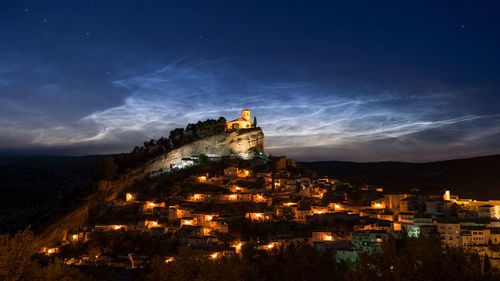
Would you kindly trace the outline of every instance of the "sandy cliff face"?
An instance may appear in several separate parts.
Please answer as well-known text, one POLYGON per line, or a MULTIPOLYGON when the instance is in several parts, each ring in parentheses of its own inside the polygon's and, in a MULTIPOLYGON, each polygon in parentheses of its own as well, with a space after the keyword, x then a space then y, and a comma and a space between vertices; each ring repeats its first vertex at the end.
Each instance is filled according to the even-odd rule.
POLYGON ((172 164, 180 163, 182 158, 199 155, 200 154, 226 156, 233 154, 239 154, 247 152, 249 149, 253 149, 259 152, 264 150, 264 134, 260 128, 255 128, 253 129, 236 131, 229 133, 223 133, 194 142, 173 150, 167 154, 156 159, 149 163, 146 168, 146 171, 149 172, 165 168, 170 168, 171 163, 172 164))

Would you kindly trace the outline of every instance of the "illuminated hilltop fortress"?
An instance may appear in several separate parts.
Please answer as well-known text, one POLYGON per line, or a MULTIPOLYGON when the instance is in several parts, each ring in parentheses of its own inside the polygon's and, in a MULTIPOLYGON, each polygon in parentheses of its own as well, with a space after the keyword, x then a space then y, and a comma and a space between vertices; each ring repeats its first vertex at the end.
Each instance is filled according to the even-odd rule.
POLYGON ((251 118, 251 114, 249 109, 244 109, 242 112, 242 118, 239 118, 231 121, 226 124, 227 125, 226 130, 232 130, 243 129, 252 128, 251 118))

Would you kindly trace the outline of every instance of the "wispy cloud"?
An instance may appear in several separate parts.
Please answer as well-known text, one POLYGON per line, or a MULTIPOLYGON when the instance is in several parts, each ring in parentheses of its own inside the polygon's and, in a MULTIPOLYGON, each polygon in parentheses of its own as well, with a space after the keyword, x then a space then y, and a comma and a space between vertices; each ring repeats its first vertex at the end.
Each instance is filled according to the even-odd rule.
MULTIPOLYGON (((190 122, 223 116, 229 119, 238 118, 242 108, 247 107, 257 116, 259 125, 263 127, 266 135, 266 146, 271 151, 281 151, 286 148, 296 152, 294 156, 307 159, 303 148, 307 147, 340 148, 350 146, 354 143, 363 143, 366 147, 381 140, 398 139, 434 130, 445 130, 458 124, 468 124, 493 120, 489 124, 490 129, 498 128, 500 115, 485 114, 471 110, 458 113, 443 106, 455 102, 453 98, 463 93, 443 86, 428 88, 382 89, 366 86, 356 92, 332 81, 329 85, 305 79, 301 81, 277 81, 256 78, 248 75, 234 67, 230 60, 215 61, 177 61, 152 72, 113 81, 112 85, 128 95, 119 105, 96 111, 73 122, 50 122, 51 126, 34 127, 24 134, 30 145, 48 145, 52 146, 125 143, 132 147, 138 141, 165 135, 172 129, 190 122)), ((480 135, 477 130, 469 130, 454 141, 460 143, 469 142, 474 145, 480 135)), ((39 88, 43 92, 62 92, 59 84, 48 84, 39 88)), ((10 134, 15 130, 13 125, 2 128, 0 132, 10 134)), ((374 147, 386 154, 391 152, 389 147, 374 147)), ((449 106, 454 109, 463 105, 449 106)), ((331 158, 337 156, 332 152, 331 158)))

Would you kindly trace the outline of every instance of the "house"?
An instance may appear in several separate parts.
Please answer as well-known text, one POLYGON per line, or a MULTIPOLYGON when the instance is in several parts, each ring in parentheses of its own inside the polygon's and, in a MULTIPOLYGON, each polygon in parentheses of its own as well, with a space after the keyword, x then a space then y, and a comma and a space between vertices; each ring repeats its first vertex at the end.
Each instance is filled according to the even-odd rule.
POLYGON ((219 219, 217 218, 210 221, 209 226, 215 231, 223 233, 229 233, 229 231, 228 224, 221 219, 219 219))
POLYGON ((450 247, 460 247, 461 245, 460 225, 459 223, 451 222, 436 222, 437 230, 441 239, 442 242, 446 245, 450 247))
POLYGON ((433 215, 440 215, 449 211, 453 203, 451 201, 447 201, 442 199, 432 199, 434 200, 429 200, 425 202, 426 206, 426 212, 433 215))
POLYGON ((193 226, 197 225, 197 219, 192 217, 187 217, 182 219, 181 220, 181 227, 185 226, 183 225, 193 226))
POLYGON ((353 249, 356 250, 370 253, 374 251, 379 249, 381 244, 387 240, 388 236, 386 231, 376 230, 368 230, 370 231, 356 232, 352 232, 352 241, 353 249))
POLYGON ((331 232, 325 231, 313 231, 312 234, 312 242, 318 242, 329 241, 333 241, 334 239, 331 232))
POLYGON ((461 246, 466 248, 472 246, 483 245, 487 245, 490 241, 490 229, 483 227, 478 227, 471 226, 467 227, 463 227, 463 229, 460 233, 462 242, 461 246))
POLYGON ((240 169, 236 167, 229 167, 224 169, 224 174, 226 177, 230 177, 237 178, 235 177, 245 178, 251 176, 251 170, 245 169, 240 169))
POLYGON ((253 222, 259 222, 268 221, 272 218, 269 215, 262 212, 250 212, 245 214, 245 218, 253 222))
POLYGON ((203 202, 211 200, 212 194, 208 193, 197 193, 189 196, 188 197, 186 200, 188 201, 195 202, 203 202))
POLYGON ((191 212, 191 217, 195 219, 198 225, 209 225, 211 221, 219 215, 220 214, 212 212, 206 213, 208 212, 191 212))
POLYGON ((497 215, 499 207, 493 205, 487 204, 488 205, 483 205, 478 207, 478 216, 481 217, 494 218, 498 218, 497 215))
POLYGON ((252 128, 251 115, 251 114, 250 110, 246 109, 245 108, 242 112, 242 117, 228 122, 226 124, 226 130, 248 129, 252 128))

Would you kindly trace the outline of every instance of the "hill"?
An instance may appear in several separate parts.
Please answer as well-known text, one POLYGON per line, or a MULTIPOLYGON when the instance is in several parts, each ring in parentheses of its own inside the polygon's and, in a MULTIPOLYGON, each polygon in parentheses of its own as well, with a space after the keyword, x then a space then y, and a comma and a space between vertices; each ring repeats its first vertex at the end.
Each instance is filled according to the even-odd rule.
POLYGON ((26 156, 24 157, 0 157, 0 189, 2 193, 0 197, 0 233, 18 230, 24 228, 29 224, 35 225, 40 219, 40 215, 55 207, 68 196, 91 183, 92 179, 91 171, 96 164, 106 156, 63 157, 59 156, 26 156))
POLYGON ((320 175, 338 179, 356 185, 374 185, 382 187, 386 190, 401 191, 407 191, 415 186, 421 190, 432 190, 451 189, 453 193, 465 198, 486 199, 500 198, 500 155, 489 156, 425 163, 381 162, 361 163, 355 162, 335 161, 301 162, 303 166, 314 170, 320 175))

